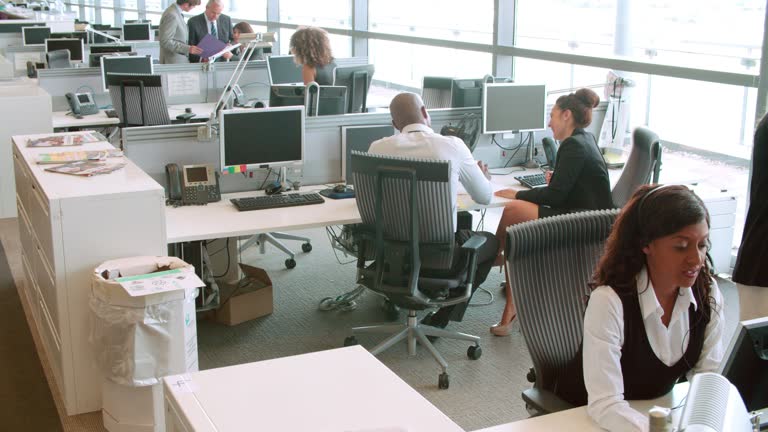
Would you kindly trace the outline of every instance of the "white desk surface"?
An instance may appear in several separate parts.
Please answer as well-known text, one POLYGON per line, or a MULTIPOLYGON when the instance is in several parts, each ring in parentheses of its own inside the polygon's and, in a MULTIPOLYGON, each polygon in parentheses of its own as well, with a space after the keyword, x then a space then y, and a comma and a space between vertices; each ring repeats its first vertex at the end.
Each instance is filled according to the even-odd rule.
POLYGON ((373 432, 424 431, 457 432, 463 430, 361 346, 348 347, 198 372, 164 379, 166 406, 166 415, 175 415, 188 430, 198 432, 275 431, 326 431, 373 432))
MULTIPOLYGON (((586 406, 575 408, 546 415, 522 420, 479 430, 474 432, 516 432, 557 431, 561 430, 576 431, 603 431, 588 415, 586 406)), ((660 398, 649 400, 630 401, 630 405, 641 413, 645 413, 655 405, 668 408, 680 405, 688 393, 689 383, 682 383, 676 385, 671 393, 660 398)), ((682 407, 673 411, 672 425, 677 426, 682 411, 682 407)))
MULTIPOLYGON (((101 110, 96 115, 85 115, 82 119, 78 119, 71 115, 66 114, 70 111, 56 111, 52 113, 52 123, 54 129, 75 128, 85 128, 109 126, 114 126, 119 124, 119 118, 110 118, 105 114, 105 110, 101 110)), ((215 101, 208 103, 182 104, 180 105, 169 105, 168 110, 171 120, 175 120, 176 116, 185 112, 185 108, 190 107, 195 115, 195 119, 208 118, 215 105, 215 101)))

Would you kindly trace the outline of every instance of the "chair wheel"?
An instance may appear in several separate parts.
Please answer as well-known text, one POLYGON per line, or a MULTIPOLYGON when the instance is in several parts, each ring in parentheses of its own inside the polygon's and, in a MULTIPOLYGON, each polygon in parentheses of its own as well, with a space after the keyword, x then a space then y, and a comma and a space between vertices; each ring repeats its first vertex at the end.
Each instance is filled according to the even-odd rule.
POLYGON ((482 350, 480 346, 473 345, 468 348, 467 353, 468 358, 472 360, 478 360, 482 355, 482 350))
POLYGON ((526 379, 531 383, 535 383, 536 381, 536 376, 535 369, 531 367, 526 375, 526 379))
POLYGON ((360 344, 359 343, 356 338, 355 336, 350 336, 344 339, 344 346, 346 347, 356 345, 360 344))
POLYGON ((439 389, 448 389, 449 387, 449 377, 447 373, 443 372, 443 373, 439 375, 439 381, 438 383, 439 389))
POLYGON ((312 245, 309 243, 303 243, 301 247, 303 252, 307 253, 312 251, 312 245))
POLYGON ((296 267, 296 262, 294 259, 290 259, 290 258, 285 260, 285 265, 287 269, 292 269, 296 267))

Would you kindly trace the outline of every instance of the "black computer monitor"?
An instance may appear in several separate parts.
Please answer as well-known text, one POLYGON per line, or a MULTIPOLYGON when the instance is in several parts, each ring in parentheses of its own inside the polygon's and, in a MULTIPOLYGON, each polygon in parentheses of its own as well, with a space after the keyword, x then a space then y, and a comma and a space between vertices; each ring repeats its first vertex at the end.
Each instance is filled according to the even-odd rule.
POLYGON ((151 23, 126 23, 123 27, 123 35, 122 39, 126 41, 147 41, 152 40, 151 23))
POLYGON ((482 133, 487 134, 507 133, 546 129, 546 87, 542 84, 527 85, 529 84, 489 83, 483 87, 482 110, 483 124, 482 133))
POLYGON ((110 53, 117 52, 129 52, 133 51, 132 46, 128 45, 102 44, 104 45, 91 45, 89 48, 91 54, 110 53))
POLYGON ((485 83, 485 79, 453 79, 451 87, 451 108, 480 107, 482 104, 482 96, 483 86, 485 83))
POLYGON ((221 111, 219 125, 221 159, 221 170, 229 172, 240 172, 260 168, 301 165, 303 161, 304 147, 304 107, 283 107, 246 110, 238 109, 221 111))
POLYGON ((341 115, 345 114, 347 105, 346 92, 346 87, 336 86, 318 86, 312 85, 308 87, 308 94, 305 107, 307 116, 341 115))
POLYGON ((23 41, 23 46, 44 46, 46 39, 50 38, 51 32, 51 28, 43 26, 36 26, 32 27, 22 27, 23 41))
POLYGON ((82 40, 84 44, 88 44, 88 32, 86 31, 73 31, 75 32, 71 32, 69 37, 72 38, 78 38, 82 40))
POLYGON ((50 38, 51 39, 69 39, 73 38, 72 36, 72 32, 52 32, 50 38))
POLYGON ((0 33, 22 33, 22 29, 25 27, 38 26, 46 26, 46 22, 21 22, 18 20, 0 20, 0 33))
POLYGON ((101 66, 101 58, 107 56, 135 56, 139 53, 135 52, 108 52, 104 53, 91 53, 89 56, 89 67, 93 67, 100 68, 101 66))
POLYGON ((102 74, 103 90, 108 92, 108 85, 107 74, 111 73, 120 74, 152 74, 153 70, 152 57, 148 55, 146 56, 105 56, 101 57, 101 70, 102 74))
MULTIPOLYGON (((759 411, 768 412, 768 316, 748 321, 743 321, 738 324, 736 333, 732 340, 724 356, 719 372, 729 380, 738 390, 748 411, 759 411)), ((768 423, 768 417, 761 416, 761 424, 768 423)))
POLYGON ((296 85, 272 85, 270 89, 269 106, 272 107, 277 107, 305 105, 305 87, 296 85))
POLYGON ((45 39, 46 53, 58 50, 69 50, 70 54, 70 61, 82 61, 83 57, 84 45, 82 40, 78 38, 72 38, 68 39, 45 39))
POLYGON ((267 60, 268 73, 271 85, 289 84, 296 83, 303 83, 302 71, 302 67, 296 64, 293 56, 269 56, 267 60))
POLYGON ((368 65, 348 66, 339 66, 334 69, 334 86, 343 86, 347 88, 347 99, 348 103, 346 113, 358 113, 367 112, 367 95, 375 70, 373 63, 368 65))
POLYGON ((342 127, 342 152, 341 156, 342 162, 342 181, 349 185, 353 185, 351 162, 351 151, 368 152, 370 145, 375 141, 395 134, 395 128, 390 124, 388 125, 346 126, 342 127))

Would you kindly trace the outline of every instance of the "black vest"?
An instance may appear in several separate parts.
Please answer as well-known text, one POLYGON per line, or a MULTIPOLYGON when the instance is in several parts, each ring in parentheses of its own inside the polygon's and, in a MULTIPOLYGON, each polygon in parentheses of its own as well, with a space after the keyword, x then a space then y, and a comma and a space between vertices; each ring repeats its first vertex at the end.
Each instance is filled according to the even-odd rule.
MULTIPOLYGON (((617 293, 621 299, 624 313, 624 342, 622 346, 620 362, 624 387, 624 400, 633 400, 652 399, 662 396, 672 390, 673 386, 697 363, 702 351, 706 327, 709 321, 709 314, 703 311, 712 308, 702 300, 694 290, 698 310, 691 304, 689 308, 689 342, 685 353, 677 363, 672 366, 666 366, 654 353, 645 330, 637 293, 630 295, 617 293)), ((584 382, 583 369, 583 342, 575 357, 571 360, 563 373, 558 379, 553 390, 559 396, 575 406, 587 405, 587 393, 584 382)))

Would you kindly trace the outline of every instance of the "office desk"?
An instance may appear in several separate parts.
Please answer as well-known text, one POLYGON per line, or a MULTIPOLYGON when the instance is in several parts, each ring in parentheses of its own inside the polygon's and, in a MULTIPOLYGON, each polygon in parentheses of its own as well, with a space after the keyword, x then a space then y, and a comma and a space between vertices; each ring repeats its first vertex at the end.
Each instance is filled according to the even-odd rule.
MULTIPOLYGON (((105 110, 101 110, 96 115, 85 115, 82 119, 78 119, 68 113, 70 111, 54 111, 52 114, 52 123, 54 130, 74 128, 84 129, 98 127, 104 127, 115 126, 120 123, 119 119, 107 117, 105 110)), ((175 120, 177 115, 185 113, 185 108, 191 108, 192 112, 196 114, 194 119, 207 119, 215 106, 215 102, 209 103, 184 104, 180 105, 169 105, 168 110, 171 121, 175 120)))
POLYGON ((198 372, 164 378, 166 432, 227 432, 260 430, 265 431, 393 431, 426 431, 457 432, 463 430, 361 346, 348 347, 198 372))
MULTIPOLYGON (((531 418, 483 429, 474 432, 519 432, 556 431, 560 430, 579 431, 603 431, 588 415, 586 407, 583 406, 547 415, 531 418)), ((649 400, 630 401, 630 406, 642 413, 646 412, 655 405, 663 407, 674 407, 680 405, 684 400, 688 392, 689 382, 676 385, 671 393, 660 398, 649 400)), ((673 411, 672 424, 676 426, 679 421, 682 407, 673 411)))

